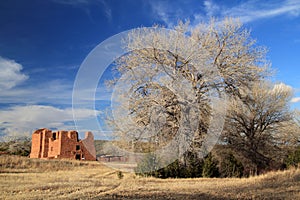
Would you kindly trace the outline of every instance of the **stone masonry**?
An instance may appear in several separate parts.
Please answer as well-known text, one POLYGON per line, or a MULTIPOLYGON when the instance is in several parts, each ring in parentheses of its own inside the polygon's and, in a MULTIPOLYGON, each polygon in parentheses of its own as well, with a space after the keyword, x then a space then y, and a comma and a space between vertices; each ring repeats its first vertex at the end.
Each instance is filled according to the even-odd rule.
POLYGON ((96 153, 94 143, 94 135, 90 132, 85 132, 85 139, 79 140, 78 136, 78 132, 74 131, 59 131, 53 132, 50 130, 45 128, 41 129, 35 131, 32 135, 32 145, 31 149, 30 158, 46 158, 50 159, 55 158, 71 159, 82 160, 96 160, 96 153))

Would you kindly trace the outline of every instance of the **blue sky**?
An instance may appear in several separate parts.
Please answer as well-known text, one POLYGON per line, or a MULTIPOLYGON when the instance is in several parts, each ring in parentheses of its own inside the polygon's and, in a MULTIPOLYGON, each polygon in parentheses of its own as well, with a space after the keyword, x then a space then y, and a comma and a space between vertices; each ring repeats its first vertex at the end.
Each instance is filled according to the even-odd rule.
MULTIPOLYGON (((72 93, 73 85, 78 69, 85 58, 99 43, 112 36, 123 31, 143 26, 149 27, 154 24, 161 24, 167 27, 171 27, 180 19, 189 19, 192 27, 202 21, 208 21, 212 16, 221 19, 227 16, 238 17, 247 28, 251 29, 253 38, 257 39, 258 43, 269 48, 268 58, 277 72, 272 81, 285 83, 294 89, 295 95, 291 103, 292 108, 300 107, 300 0, 268 0, 264 1, 254 0, 227 0, 223 1, 211 0, 190 0, 186 1, 174 0, 45 0, 10 0, 8 1, 0 1, 0 133, 0 139, 9 136, 28 135, 35 129, 43 127, 62 129, 74 129, 72 106, 72 93)), ((110 94, 101 87, 97 93, 98 106, 109 105, 110 94)), ((94 115, 94 110, 82 109, 78 120, 87 121, 94 115)), ((95 137, 102 137, 101 133, 97 133, 95 137)))

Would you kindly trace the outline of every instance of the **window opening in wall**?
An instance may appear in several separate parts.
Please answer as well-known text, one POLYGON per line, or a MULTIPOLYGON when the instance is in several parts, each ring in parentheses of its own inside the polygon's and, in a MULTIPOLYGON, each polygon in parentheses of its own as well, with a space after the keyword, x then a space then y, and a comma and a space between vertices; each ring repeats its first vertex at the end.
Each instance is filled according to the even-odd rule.
POLYGON ((75 158, 76 160, 80 160, 81 159, 81 155, 80 154, 76 154, 75 158))
POLYGON ((76 150, 80 150, 80 145, 76 145, 76 150))
POLYGON ((56 132, 54 132, 52 137, 53 137, 54 140, 56 140, 56 132))

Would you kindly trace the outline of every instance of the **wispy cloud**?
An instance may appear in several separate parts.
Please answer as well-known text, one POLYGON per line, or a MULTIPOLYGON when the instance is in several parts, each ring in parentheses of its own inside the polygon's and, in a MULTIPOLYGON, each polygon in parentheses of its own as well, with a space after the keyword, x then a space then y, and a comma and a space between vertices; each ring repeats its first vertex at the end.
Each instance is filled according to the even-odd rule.
MULTIPOLYGON (((4 58, 0 56, 0 104, 20 104, 24 105, 24 103, 32 105, 36 104, 57 105, 63 105, 66 107, 72 105, 72 97, 74 80, 65 78, 61 78, 59 73, 67 68, 74 70, 74 66, 59 66, 54 68, 59 69, 63 69, 55 73, 60 76, 45 80, 42 78, 44 73, 53 73, 53 71, 44 71, 48 68, 38 68, 44 70, 42 71, 26 70, 28 74, 24 74, 22 70, 27 67, 15 61, 10 59, 4 58)), ((84 97, 86 92, 91 93, 95 93, 96 97, 93 99, 89 99, 89 101, 102 100, 110 100, 110 96, 111 92, 105 86, 101 86, 93 89, 92 91, 82 91, 82 97, 84 97)))
MULTIPOLYGON (((0 124, 2 131, 0 136, 4 137, 11 136, 23 136, 29 134, 36 129, 45 127, 48 128, 54 128, 60 130, 66 130, 75 129, 73 118, 73 113, 72 108, 61 109, 52 106, 36 105, 32 105, 28 106, 16 106, 1 110, 0 115, 0 124)), ((100 113, 93 110, 81 109, 77 111, 77 120, 87 120, 100 113)))
POLYGON ((291 99, 291 103, 296 103, 300 102, 300 97, 295 97, 291 99))
POLYGON ((190 4, 190 6, 178 5, 178 3, 172 3, 167 1, 151 2, 150 5, 152 9, 154 17, 158 18, 169 26, 175 25, 178 19, 183 19, 189 18, 193 24, 197 24, 204 20, 207 20, 211 17, 216 17, 221 19, 227 16, 238 18, 245 23, 250 22, 261 19, 265 19, 274 17, 282 15, 287 15, 291 17, 300 17, 300 0, 295 0, 273 1, 272 0, 266 1, 251 0, 245 1, 241 1, 241 3, 231 6, 220 1, 217 2, 213 0, 204 0, 201 6, 200 2, 197 6, 197 2, 190 4))
MULTIPOLYGON (((3 89, 1 93, 0 104, 24 104, 24 103, 32 105, 36 104, 57 105, 61 105, 65 107, 72 105, 73 82, 69 80, 61 80, 55 79, 53 80, 49 80, 44 82, 42 81, 36 85, 30 85, 4 90, 3 89)), ((111 97, 112 90, 107 88, 104 86, 99 86, 94 89, 86 89, 80 91, 80 98, 84 103, 88 102, 90 103, 96 101, 110 101, 111 97), (91 98, 86 98, 91 96, 91 94, 96 94, 91 98)))
POLYGON ((203 4, 204 4, 204 8, 205 8, 206 15, 210 17, 216 15, 220 10, 221 9, 219 5, 214 3, 212 2, 214 1, 209 0, 205 0, 203 4))
POLYGON ((112 10, 106 0, 53 0, 54 3, 71 6, 75 7, 80 8, 87 14, 90 19, 90 20, 94 22, 93 15, 92 17, 91 11, 89 6, 96 6, 101 7, 103 12, 105 16, 108 20, 110 23, 112 20, 112 10))
POLYGON ((149 3, 151 9, 152 15, 152 17, 163 22, 169 27, 171 27, 177 24, 178 20, 183 20, 190 19, 193 13, 197 10, 197 6, 193 7, 189 6, 191 5, 189 1, 176 1, 176 3, 173 1, 151 1, 147 2, 149 3))
MULTIPOLYGON (((72 90, 73 84, 71 81, 54 79, 55 80, 39 81, 37 85, 33 83, 24 85, 19 85, 18 87, 2 90, 1 94, 0 103, 5 104, 5 103, 14 104, 24 104, 25 101, 28 104, 46 103, 53 104, 71 104, 72 99, 72 90)), ((33 82, 35 81, 30 81, 33 82)))
POLYGON ((284 1, 247 1, 243 3, 232 8, 225 8, 220 12, 221 16, 227 16, 238 17, 243 23, 254 21, 260 19, 275 17, 281 15, 289 15, 293 17, 298 17, 300 13, 300 1, 291 0, 288 0, 284 1))
POLYGON ((172 12, 170 12, 169 5, 168 6, 167 2, 161 1, 158 2, 150 1, 150 5, 152 9, 153 14, 169 26, 172 26, 174 22, 172 19, 174 16, 172 12))
POLYGON ((102 6, 102 8, 106 17, 110 23, 112 20, 112 10, 108 4, 105 0, 100 0, 100 2, 102 6))

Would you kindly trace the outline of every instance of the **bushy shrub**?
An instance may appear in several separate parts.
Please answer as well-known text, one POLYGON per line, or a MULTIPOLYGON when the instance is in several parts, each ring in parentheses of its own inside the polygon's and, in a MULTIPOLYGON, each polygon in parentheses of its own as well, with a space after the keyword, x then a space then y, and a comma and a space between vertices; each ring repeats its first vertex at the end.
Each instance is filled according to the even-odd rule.
POLYGON ((122 172, 123 171, 117 171, 117 176, 120 180, 121 179, 125 176, 124 175, 122 172))
POLYGON ((202 177, 203 165, 203 159, 199 158, 196 152, 193 152, 189 151, 184 154, 184 163, 182 163, 182 170, 181 177, 186 178, 193 178, 202 177))
POLYGON ((144 176, 153 176, 159 178, 191 178, 202 177, 202 175, 203 159, 199 159, 196 153, 192 152, 188 152, 184 154, 183 159, 177 160, 176 160, 172 163, 160 169, 158 169, 159 164, 159 160, 152 154, 148 154, 139 162, 137 167, 135 170, 136 174, 144 176))
POLYGON ((288 156, 286 160, 286 162, 285 162, 288 167, 292 166, 294 167, 298 167, 300 163, 300 145, 297 149, 290 154, 288 156))
POLYGON ((242 177, 243 175, 244 168, 241 162, 237 160, 233 154, 231 153, 227 154, 225 154, 222 156, 222 160, 220 161, 219 168, 220 177, 242 177))
POLYGON ((24 138, 20 138, 13 140, 5 142, 1 142, 0 145, 0 151, 7 153, 5 154, 16 155, 25 156, 29 156, 31 149, 31 141, 29 138, 25 137, 24 138))
POLYGON ((160 169, 155 173, 153 173, 154 176, 160 178, 179 178, 181 177, 182 169, 180 162, 177 160, 172 163, 168 165, 167 166, 160 169))

